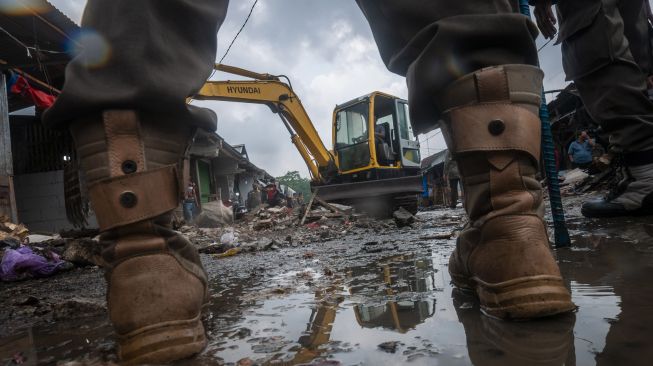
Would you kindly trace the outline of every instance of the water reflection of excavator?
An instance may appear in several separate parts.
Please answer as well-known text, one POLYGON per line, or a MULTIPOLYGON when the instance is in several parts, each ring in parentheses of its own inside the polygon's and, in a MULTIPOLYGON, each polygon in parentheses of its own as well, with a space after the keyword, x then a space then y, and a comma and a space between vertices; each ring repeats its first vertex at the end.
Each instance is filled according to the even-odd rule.
MULTIPOLYGON (((401 255, 388 258, 381 263, 372 265, 381 269, 381 276, 386 289, 378 289, 386 296, 400 295, 398 299, 377 304, 358 304, 354 308, 357 321, 361 326, 369 328, 381 327, 404 333, 415 327, 434 315, 436 303, 434 298, 424 298, 418 299, 410 298, 402 299, 401 294, 416 294, 429 292, 435 289, 434 271, 429 258, 421 259, 416 259, 410 256, 401 255)), ((350 285, 350 293, 355 294, 367 287, 367 283, 354 280, 350 285)), ((373 270, 365 267, 360 267, 352 270, 352 277, 360 276, 360 271, 373 270)))
MULTIPOLYGON (((348 273, 349 277, 353 276, 348 286, 350 294, 355 295, 365 288, 369 288, 378 285, 379 289, 373 294, 365 294, 372 295, 392 296, 407 292, 414 293, 424 293, 434 289, 434 272, 429 258, 423 259, 415 259, 409 256, 400 255, 388 258, 381 262, 351 269, 348 273), (369 276, 375 273, 379 275, 369 283, 369 276)), ((339 304, 343 301, 344 297, 339 294, 343 289, 340 285, 334 285, 324 289, 317 290, 315 294, 317 307, 312 311, 305 334, 298 339, 301 347, 295 354, 292 360, 279 363, 275 359, 275 365, 293 365, 307 363, 320 356, 325 351, 325 347, 330 341, 330 337, 339 304)), ((404 333, 413 328, 435 314, 435 300, 431 298, 415 300, 410 299, 400 300, 390 300, 381 305, 356 305, 354 309, 357 321, 361 326, 370 328, 381 327, 404 333)))
POLYGON ((414 213, 417 206, 417 194, 422 191, 419 144, 412 131, 406 101, 380 92, 374 92, 337 106, 333 112, 332 131, 334 147, 331 151, 326 148, 287 77, 262 74, 226 65, 216 65, 216 70, 250 78, 253 80, 221 81, 208 81, 193 98, 199 100, 214 100, 264 104, 280 117, 291 136, 291 140, 308 166, 312 180, 312 186, 319 189, 318 195, 324 200, 356 205, 363 208, 373 208, 383 213, 401 206, 414 213))

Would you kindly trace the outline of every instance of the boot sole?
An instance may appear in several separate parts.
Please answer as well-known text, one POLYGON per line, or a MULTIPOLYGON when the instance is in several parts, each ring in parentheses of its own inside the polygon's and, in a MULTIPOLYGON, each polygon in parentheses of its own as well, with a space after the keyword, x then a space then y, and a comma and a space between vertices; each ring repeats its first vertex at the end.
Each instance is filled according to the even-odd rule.
POLYGON ((119 336, 121 364, 126 365, 149 364, 161 364, 190 357, 202 351, 207 342, 200 315, 190 320, 165 322, 141 328, 126 335, 119 336))
POLYGON ((561 278, 556 276, 545 275, 529 276, 494 284, 487 283, 475 277, 471 279, 465 279, 464 277, 451 274, 452 281, 457 287, 475 292, 479 299, 482 312, 486 315, 495 318, 506 320, 525 320, 551 316, 576 310, 575 304, 571 301, 571 297, 561 278))
POLYGON ((589 218, 607 218, 630 217, 635 217, 648 216, 653 215, 653 208, 642 208, 634 210, 610 211, 598 211, 581 207, 581 213, 584 217, 589 218))

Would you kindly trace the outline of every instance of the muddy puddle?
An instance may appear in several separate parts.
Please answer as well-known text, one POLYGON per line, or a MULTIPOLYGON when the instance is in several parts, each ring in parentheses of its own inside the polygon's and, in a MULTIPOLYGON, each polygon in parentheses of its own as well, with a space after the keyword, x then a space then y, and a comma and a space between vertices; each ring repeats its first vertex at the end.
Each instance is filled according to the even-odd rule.
MULTIPOLYGON (((512 323, 495 320, 481 315, 474 298, 451 287, 447 267, 448 257, 455 243, 455 239, 440 239, 440 233, 457 225, 428 225, 395 233, 353 233, 345 241, 316 244, 307 249, 284 251, 268 258, 258 258, 257 271, 238 271, 249 264, 245 258, 234 257, 224 261, 224 272, 212 276, 213 299, 206 320, 210 344, 198 358, 177 363, 181 365, 211 365, 234 364, 247 358, 256 363, 275 365, 401 365, 651 365, 653 357, 653 231, 646 220, 612 221, 589 221, 571 216, 570 225, 574 246, 555 252, 578 309, 574 314, 537 321, 512 323), (385 249, 377 251, 369 249, 377 246, 385 249)), ((19 353, 31 364, 56 364, 58 360, 115 361, 115 346, 106 318, 91 318, 81 321, 73 318, 46 326, 35 326, 0 340, 0 364, 10 364, 19 353)), ((422 220, 433 222, 441 218, 445 211, 421 213, 422 220)))

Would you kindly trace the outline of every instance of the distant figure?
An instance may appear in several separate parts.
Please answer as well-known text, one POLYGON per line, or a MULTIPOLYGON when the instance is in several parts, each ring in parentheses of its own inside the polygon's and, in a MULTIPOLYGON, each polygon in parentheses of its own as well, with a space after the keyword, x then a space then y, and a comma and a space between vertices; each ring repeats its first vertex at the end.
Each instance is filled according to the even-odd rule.
POLYGON ((458 189, 460 178, 457 163, 448 151, 445 162, 445 174, 449 183, 450 193, 449 207, 453 209, 456 208, 458 200, 458 189))
POLYGON ((378 162, 383 165, 387 165, 391 163, 391 153, 387 138, 386 131, 383 125, 380 124, 375 126, 374 134, 375 134, 376 153, 378 162))
POLYGON ((197 197, 196 186, 194 182, 190 181, 186 188, 184 194, 183 208, 184 220, 188 223, 192 222, 193 216, 194 211, 197 206, 197 197))
POLYGON ((287 197, 286 195, 286 207, 291 209, 294 208, 294 198, 292 196, 288 195, 287 197))
POLYGON ((269 184, 266 188, 267 196, 267 202, 271 207, 278 206, 282 204, 283 195, 278 189, 275 182, 269 184))
POLYGON ((586 131, 582 131, 577 134, 577 139, 570 144, 568 151, 568 156, 574 167, 585 169, 589 168, 592 162, 592 149, 595 143, 589 136, 586 131))
POLYGON ((248 194, 247 201, 247 207, 250 211, 254 210, 260 206, 261 202, 261 193, 258 184, 254 184, 252 191, 251 190, 248 194))

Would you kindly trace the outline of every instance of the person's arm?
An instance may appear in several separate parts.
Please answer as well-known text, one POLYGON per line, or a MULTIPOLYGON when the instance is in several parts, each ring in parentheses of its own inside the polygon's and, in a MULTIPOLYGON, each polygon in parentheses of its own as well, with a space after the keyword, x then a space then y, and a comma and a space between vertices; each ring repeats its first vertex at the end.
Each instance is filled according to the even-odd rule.
POLYGON ((198 192, 194 185, 193 190, 193 198, 195 206, 199 206, 198 199, 198 192))
POLYGON ((556 23, 556 19, 553 13, 552 8, 552 0, 535 0, 531 2, 535 7, 533 12, 536 20, 537 25, 541 32, 544 37, 548 39, 552 39, 557 32, 555 25, 556 23))

